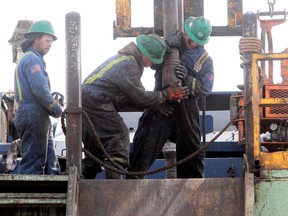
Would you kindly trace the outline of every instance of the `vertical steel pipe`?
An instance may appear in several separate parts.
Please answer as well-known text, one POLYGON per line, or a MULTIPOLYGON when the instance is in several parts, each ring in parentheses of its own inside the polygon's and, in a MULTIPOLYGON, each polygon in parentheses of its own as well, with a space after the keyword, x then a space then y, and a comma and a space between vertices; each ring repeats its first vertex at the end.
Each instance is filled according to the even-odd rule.
POLYGON ((179 31, 183 31, 184 29, 184 5, 183 0, 178 0, 178 29, 179 31))
MULTIPOLYGON (((171 141, 167 140, 167 141, 163 147, 163 152, 166 162, 166 166, 168 166, 172 165, 176 163, 176 143, 172 143, 171 141)), ((176 179, 177 177, 177 171, 176 166, 174 166, 166 170, 166 178, 169 179, 176 179)))
POLYGON ((76 166, 79 171, 81 171, 82 149, 82 126, 81 103, 81 88, 80 90, 81 79, 81 22, 80 24, 81 18, 79 14, 75 12, 71 12, 66 15, 65 19, 66 23, 66 64, 66 100, 67 106, 66 110, 67 114, 66 121, 66 133, 67 163, 65 167, 76 166))
MULTIPOLYGON (((168 0, 170 1, 162 0, 163 22, 163 34, 164 38, 168 37, 172 34, 179 30, 179 26, 178 5, 182 6, 182 0, 168 0)), ((179 52, 177 48, 172 48, 170 54, 166 54, 166 57, 163 64, 162 71, 162 88, 166 88, 170 86, 175 81, 180 81, 175 74, 175 69, 177 65, 181 63, 179 59, 179 52)), ((164 147, 164 153, 167 165, 170 165, 176 162, 176 146, 175 151, 168 148, 168 150, 164 147)), ((166 174, 167 178, 177 178, 177 171, 175 166, 168 170, 166 174)), ((169 146, 171 147, 172 143, 171 142, 169 146)), ((183 22, 181 19, 181 25, 183 22)))
MULTIPOLYGON (((172 34, 179 30, 178 19, 178 0, 171 0, 167 1, 163 0, 162 2, 163 18, 163 32, 164 38, 168 37, 172 34)), ((179 55, 179 50, 175 48, 171 48, 171 53, 166 55, 166 58, 163 65, 162 72, 162 86, 164 89, 171 85, 176 80, 180 82, 180 80, 176 77, 175 73, 175 69, 178 64, 180 64, 179 55)))
MULTIPOLYGON (((254 122, 250 120, 253 119, 253 108, 251 102, 247 107, 245 111, 245 126, 246 152, 248 163, 251 166, 255 165, 254 164, 254 147, 253 143, 254 131, 254 122)), ((257 15, 251 12, 249 12, 243 15, 243 26, 242 33, 243 37, 257 37, 257 15)), ((245 104, 249 103, 250 100, 252 96, 252 89, 251 68, 252 66, 250 62, 249 64, 244 64, 244 96, 245 104)), ((252 53, 250 52, 245 52, 244 54, 243 52, 243 57, 248 60, 252 60, 252 53)))
POLYGON ((164 0, 162 1, 163 19, 163 31, 164 37, 171 35, 174 32, 179 29, 178 26, 178 0, 164 0))
POLYGON ((154 31, 155 33, 160 32, 162 32, 160 35, 163 36, 163 9, 162 4, 162 0, 154 0, 154 31))

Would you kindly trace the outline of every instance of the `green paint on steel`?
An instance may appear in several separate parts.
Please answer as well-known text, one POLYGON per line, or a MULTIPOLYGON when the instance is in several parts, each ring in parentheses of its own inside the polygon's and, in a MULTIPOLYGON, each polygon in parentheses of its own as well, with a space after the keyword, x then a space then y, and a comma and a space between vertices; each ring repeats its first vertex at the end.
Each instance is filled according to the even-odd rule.
POLYGON ((261 178, 266 178, 264 179, 271 178, 288 178, 288 170, 286 169, 282 169, 284 170, 265 170, 261 171, 261 178))
POLYGON ((288 212, 288 207, 287 203, 288 197, 288 178, 268 178, 270 179, 266 179, 256 180, 255 187, 255 196, 254 215, 257 216, 269 216, 273 215, 282 216, 287 216, 288 212))

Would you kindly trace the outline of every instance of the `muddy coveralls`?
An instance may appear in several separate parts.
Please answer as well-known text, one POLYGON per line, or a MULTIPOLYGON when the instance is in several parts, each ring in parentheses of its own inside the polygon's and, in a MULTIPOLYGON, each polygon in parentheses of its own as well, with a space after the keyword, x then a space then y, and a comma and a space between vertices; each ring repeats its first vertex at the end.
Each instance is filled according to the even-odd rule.
POLYGON ((41 55, 32 48, 28 48, 20 59, 16 67, 15 72, 14 86, 15 98, 18 105, 14 119, 14 123, 21 140, 20 154, 22 159, 19 165, 19 170, 20 174, 59 174, 60 168, 51 136, 51 122, 49 116, 57 118, 61 116, 62 110, 60 106, 52 96, 50 90, 50 84, 48 74, 46 71, 45 62, 42 55, 41 55))
MULTIPOLYGON (((129 163, 130 142, 128 129, 119 113, 124 107, 141 108, 162 104, 166 99, 164 92, 145 91, 141 82, 141 78, 144 68, 142 61, 141 54, 135 43, 131 42, 120 50, 116 55, 111 57, 97 68, 83 81, 82 88, 82 108, 88 115, 93 125, 100 140, 109 156, 114 161, 123 167, 127 167, 129 163)), ((87 118, 83 117, 83 138, 84 148, 93 153, 96 157, 105 162, 110 163, 105 157, 89 125, 87 118)), ((85 157, 82 162, 82 173, 84 178, 92 179, 96 178, 96 174, 102 171, 98 163, 89 157, 85 157)), ((107 169, 105 172, 106 178, 120 178, 120 175, 107 169)))
MULTIPOLYGON (((212 59, 209 56, 202 65, 199 71, 194 67, 199 58, 206 52, 203 46, 200 45, 189 50, 183 48, 179 49, 180 61, 188 69, 188 77, 186 83, 182 84, 188 86, 190 91, 189 99, 183 100, 179 103, 170 104, 174 109, 172 115, 168 117, 155 112, 149 109, 145 110, 139 121, 138 127, 134 136, 133 145, 130 157, 130 166, 128 171, 147 171, 160 154, 165 143, 168 139, 173 142, 176 143, 177 161, 185 158, 196 151, 201 147, 201 136, 199 122, 199 116, 198 97, 209 94, 212 90, 214 78, 213 65, 212 59)), ((204 176, 204 152, 183 164, 177 166, 177 178, 200 178, 204 176)), ((155 90, 162 90, 162 78, 161 65, 159 65, 155 74, 155 90)), ((135 178, 135 176, 127 176, 127 178, 135 178)), ((144 176, 139 176, 140 178, 144 178, 144 176)))

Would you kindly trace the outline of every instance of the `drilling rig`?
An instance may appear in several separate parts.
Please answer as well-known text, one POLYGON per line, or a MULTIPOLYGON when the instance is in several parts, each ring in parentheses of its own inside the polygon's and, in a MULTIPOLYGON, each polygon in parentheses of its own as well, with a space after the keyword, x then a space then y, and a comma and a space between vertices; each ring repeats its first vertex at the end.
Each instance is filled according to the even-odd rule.
MULTIPOLYGON (((82 153, 81 144, 81 122, 82 116, 80 99, 81 57, 81 21, 79 13, 73 12, 66 14, 66 37, 67 81, 66 122, 66 151, 65 174, 57 176, 19 175, 11 173, 0 174, 0 215, 64 215, 68 216, 117 215, 187 215, 208 216, 212 215, 235 216, 286 215, 288 210, 286 199, 288 192, 288 131, 287 126, 288 99, 287 70, 288 53, 285 47, 281 53, 273 53, 272 27, 286 22, 286 11, 274 11, 273 6, 276 1, 268 1, 269 12, 243 13, 243 0, 227 0, 227 26, 213 26, 211 37, 240 37, 239 47, 245 83, 239 85, 239 92, 215 92, 203 99, 199 99, 202 115, 202 126, 203 146, 207 146, 205 179, 181 179, 173 178, 112 180, 96 179, 97 180, 80 179, 82 153), (238 131, 238 140, 229 142, 216 142, 222 131, 206 143, 206 135, 208 130, 206 112, 211 111, 228 110, 230 114, 227 126, 234 125, 238 131), (281 84, 273 82, 273 61, 281 61, 281 84), (261 38, 258 40, 258 23, 261 29, 261 38), (227 176, 219 175, 221 169, 226 171, 227 176), (224 153, 229 154, 229 157, 222 158, 224 153), (264 51, 268 45, 268 52, 264 51), (238 155, 231 158, 232 154, 238 155)), ((156 33, 164 37, 174 31, 183 29, 183 20, 190 16, 204 16, 204 0, 154 0, 154 27, 131 27, 131 0, 116 0, 116 10, 117 20, 113 23, 114 39, 124 37, 135 37, 139 34, 156 33)), ((13 129, 13 121, 3 124, 2 119, 13 116, 12 104, 8 110, 6 103, 1 106, 1 133, 14 135, 2 127, 13 129)), ((0 153, 5 157, 9 140, 4 136, 0 153)), ((165 165, 162 160, 158 159, 158 164, 165 165)))

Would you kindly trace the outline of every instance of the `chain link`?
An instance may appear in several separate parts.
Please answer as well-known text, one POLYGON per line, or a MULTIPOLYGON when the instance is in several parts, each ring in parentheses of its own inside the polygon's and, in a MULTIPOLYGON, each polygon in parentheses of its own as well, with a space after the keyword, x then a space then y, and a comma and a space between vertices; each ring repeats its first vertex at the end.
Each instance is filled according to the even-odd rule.
MULTIPOLYGON (((99 139, 94 127, 88 116, 85 112, 86 111, 82 110, 82 114, 83 114, 85 118, 87 118, 89 124, 92 128, 92 132, 94 136, 94 137, 97 141, 98 146, 104 153, 109 161, 112 161, 112 166, 106 164, 102 161, 96 157, 90 152, 82 147, 82 150, 85 154, 96 162, 102 167, 106 168, 117 173, 125 175, 129 175, 138 177, 139 176, 143 176, 157 173, 171 168, 179 165, 185 163, 191 159, 207 149, 210 145, 216 141, 218 137, 226 131, 230 125, 232 125, 235 120, 240 114, 250 103, 250 101, 241 108, 238 112, 222 130, 210 141, 204 145, 195 152, 190 155, 187 157, 171 165, 162 167, 152 170, 133 172, 128 171, 117 165, 115 163, 109 156, 103 146, 103 145, 99 139)), ((61 117, 62 130, 66 136, 66 129, 65 122, 66 114, 68 114, 64 111, 61 117)))

